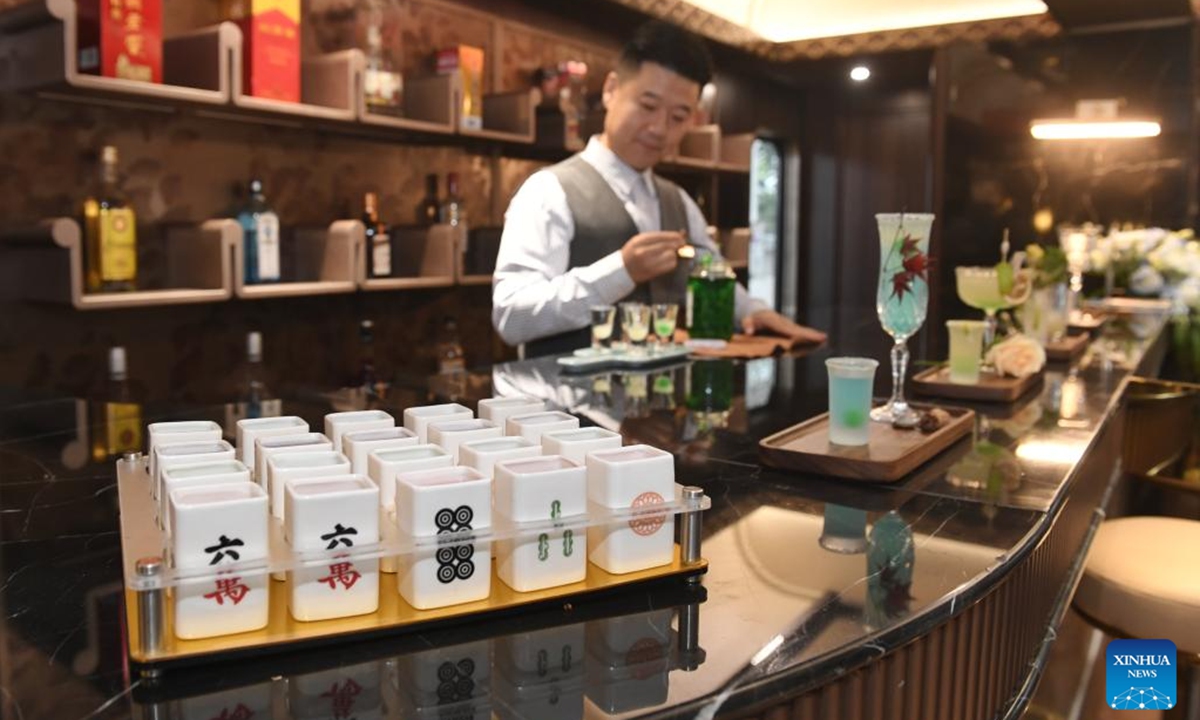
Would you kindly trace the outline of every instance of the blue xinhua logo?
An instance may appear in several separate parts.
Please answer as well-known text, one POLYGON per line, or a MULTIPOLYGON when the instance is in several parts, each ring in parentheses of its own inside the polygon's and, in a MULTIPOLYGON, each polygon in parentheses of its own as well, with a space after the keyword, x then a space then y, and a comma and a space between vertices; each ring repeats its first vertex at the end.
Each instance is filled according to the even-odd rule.
POLYGON ((1106 701, 1111 708, 1119 710, 1170 709, 1176 704, 1176 646, 1170 640, 1154 639, 1114 640, 1107 645, 1106 701))

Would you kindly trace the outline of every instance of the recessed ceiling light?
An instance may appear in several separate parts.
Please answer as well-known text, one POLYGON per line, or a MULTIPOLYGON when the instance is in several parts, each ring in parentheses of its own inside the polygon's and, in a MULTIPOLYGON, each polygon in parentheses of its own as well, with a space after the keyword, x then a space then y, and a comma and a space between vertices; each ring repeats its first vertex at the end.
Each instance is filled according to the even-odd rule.
POLYGON ((1031 122, 1031 134, 1035 139, 1046 140, 1122 139, 1158 137, 1161 133, 1161 124, 1153 120, 1089 120, 1067 119, 1044 119, 1031 122))
POLYGON ((870 77, 871 73, 868 67, 860 65, 854 67, 850 72, 850 77, 853 81, 862 82, 866 80, 870 77))

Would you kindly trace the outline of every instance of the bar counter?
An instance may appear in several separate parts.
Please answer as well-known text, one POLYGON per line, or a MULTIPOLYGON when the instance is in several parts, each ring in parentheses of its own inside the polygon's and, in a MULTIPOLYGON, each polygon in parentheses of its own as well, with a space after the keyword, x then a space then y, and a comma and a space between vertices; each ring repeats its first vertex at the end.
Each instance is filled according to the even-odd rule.
MULTIPOLYGON (((1014 405, 972 406, 980 416, 976 431, 895 485, 878 485, 768 469, 757 462, 757 440, 826 410, 825 358, 855 349, 839 339, 806 354, 742 362, 700 361, 638 373, 560 374, 553 358, 510 363, 490 369, 494 393, 537 395, 591 423, 675 452, 678 483, 701 486, 714 504, 703 516, 703 555, 710 564, 701 586, 669 583, 427 630, 166 670, 160 677, 145 677, 125 662, 122 576, 114 462, 91 462, 86 402, 19 391, 0 392, 0 715, 16 718, 453 717, 543 718, 760 716, 780 709, 797 718, 969 718, 1020 717, 1079 576, 1081 560, 1121 469, 1121 393, 1131 375, 1156 375, 1165 350, 1165 316, 1146 314, 1109 323, 1075 365, 1049 365, 1042 386, 1014 405), (513 648, 531 636, 585 649, 525 672, 513 662, 513 648), (460 668, 449 694, 421 694, 410 680, 424 663, 460 668)), ((317 424, 324 412, 347 409, 336 396, 311 393, 284 399, 282 410, 317 424)), ((222 407, 148 406, 141 420, 222 419, 222 407)))

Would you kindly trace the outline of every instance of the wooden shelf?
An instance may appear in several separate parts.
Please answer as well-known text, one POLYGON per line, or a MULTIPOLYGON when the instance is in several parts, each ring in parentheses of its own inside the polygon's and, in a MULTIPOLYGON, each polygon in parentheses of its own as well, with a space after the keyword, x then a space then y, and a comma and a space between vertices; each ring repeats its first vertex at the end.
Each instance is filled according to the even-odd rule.
MULTIPOLYGON (((532 145, 535 140, 536 117, 534 104, 535 98, 531 89, 512 92, 488 95, 483 96, 483 128, 478 130, 464 128, 456 121, 461 136, 532 145)), ((458 76, 453 76, 456 83, 459 81, 458 76)), ((456 109, 461 105, 456 103, 456 109)))
POLYGON ((80 94, 131 96, 200 104, 227 104, 230 98, 228 45, 238 39, 236 26, 226 23, 163 40, 163 84, 100 76, 79 72, 78 64, 76 3, 72 0, 36 0, 14 6, 0 15, 0 91, 69 89, 80 94))
POLYGON ((732 172, 740 172, 749 173, 751 161, 751 149, 756 136, 752 133, 741 133, 743 134, 723 135, 719 137, 717 167, 721 171, 732 172))
POLYGON ((358 119, 366 124, 399 129, 440 134, 453 134, 455 130, 454 97, 452 77, 447 75, 436 75, 428 77, 411 79, 405 77, 403 116, 394 116, 370 111, 362 92, 358 93, 358 119))
POLYGON ((743 267, 748 267, 749 247, 751 236, 749 228, 719 229, 719 244, 722 254, 733 268, 743 267))
POLYGON ((365 246, 365 237, 360 246, 357 265, 358 286, 365 291, 376 291, 451 287, 455 285, 456 230, 451 225, 437 224, 427 227, 392 227, 392 267, 397 276, 386 278, 367 278, 367 260, 370 249, 365 246))
POLYGON ((489 274, 490 275, 466 275, 459 278, 457 284, 464 286, 476 286, 491 285, 493 281, 493 276, 489 274))
POLYGON ((241 234, 240 227, 232 220, 210 220, 200 225, 167 229, 163 242, 167 245, 165 275, 168 288, 106 293, 84 293, 84 256, 82 232, 77 221, 72 218, 61 217, 45 220, 35 228, 7 233, 4 237, 5 268, 12 273, 5 284, 17 298, 70 305, 79 310, 111 309, 227 301, 231 295, 229 281, 230 265, 228 248, 235 246, 241 234))
POLYGON ((716 170, 723 172, 745 174, 749 174, 750 170, 750 165, 742 165, 735 163, 729 163, 721 162, 716 165, 716 170))
POLYGON ((233 289, 236 296, 243 299, 257 299, 353 293, 359 285, 357 272, 360 249, 364 241, 364 226, 359 220, 337 220, 326 229, 298 228, 292 240, 295 253, 295 281, 254 284, 245 284, 244 241, 241 232, 231 251, 233 255, 233 289))
POLYGON ((241 65, 243 40, 240 29, 235 26, 236 38, 232 51, 231 95, 234 104, 242 108, 294 117, 330 120, 355 121, 358 115, 360 79, 364 62, 361 51, 354 49, 302 60, 301 73, 301 102, 297 103, 261 98, 243 94, 241 65))

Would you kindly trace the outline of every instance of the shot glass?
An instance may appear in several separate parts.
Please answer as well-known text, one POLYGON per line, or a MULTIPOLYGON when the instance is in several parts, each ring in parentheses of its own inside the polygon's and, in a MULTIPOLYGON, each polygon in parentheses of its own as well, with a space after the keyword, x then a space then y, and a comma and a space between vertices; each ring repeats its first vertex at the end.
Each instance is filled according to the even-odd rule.
POLYGON ((654 333, 661 345, 670 345, 673 341, 674 333, 677 325, 678 305, 673 303, 657 303, 652 306, 653 318, 653 327, 654 333))
POLYGON ((952 383, 965 384, 976 384, 979 379, 983 337, 987 323, 983 321, 971 320, 947 320, 946 325, 949 336, 949 378, 952 383))
POLYGON ((633 302, 627 302, 620 305, 622 313, 622 327, 627 340, 631 343, 635 350, 643 349, 649 333, 651 322, 651 309, 649 305, 633 302))
POLYGON ((859 446, 868 444, 873 381, 878 361, 869 358, 849 357, 835 357, 826 360, 829 392, 829 437, 831 443, 848 446, 859 446))
POLYGON ((614 328, 616 311, 615 305, 597 305, 590 308, 592 333, 592 347, 597 349, 610 347, 614 328))

